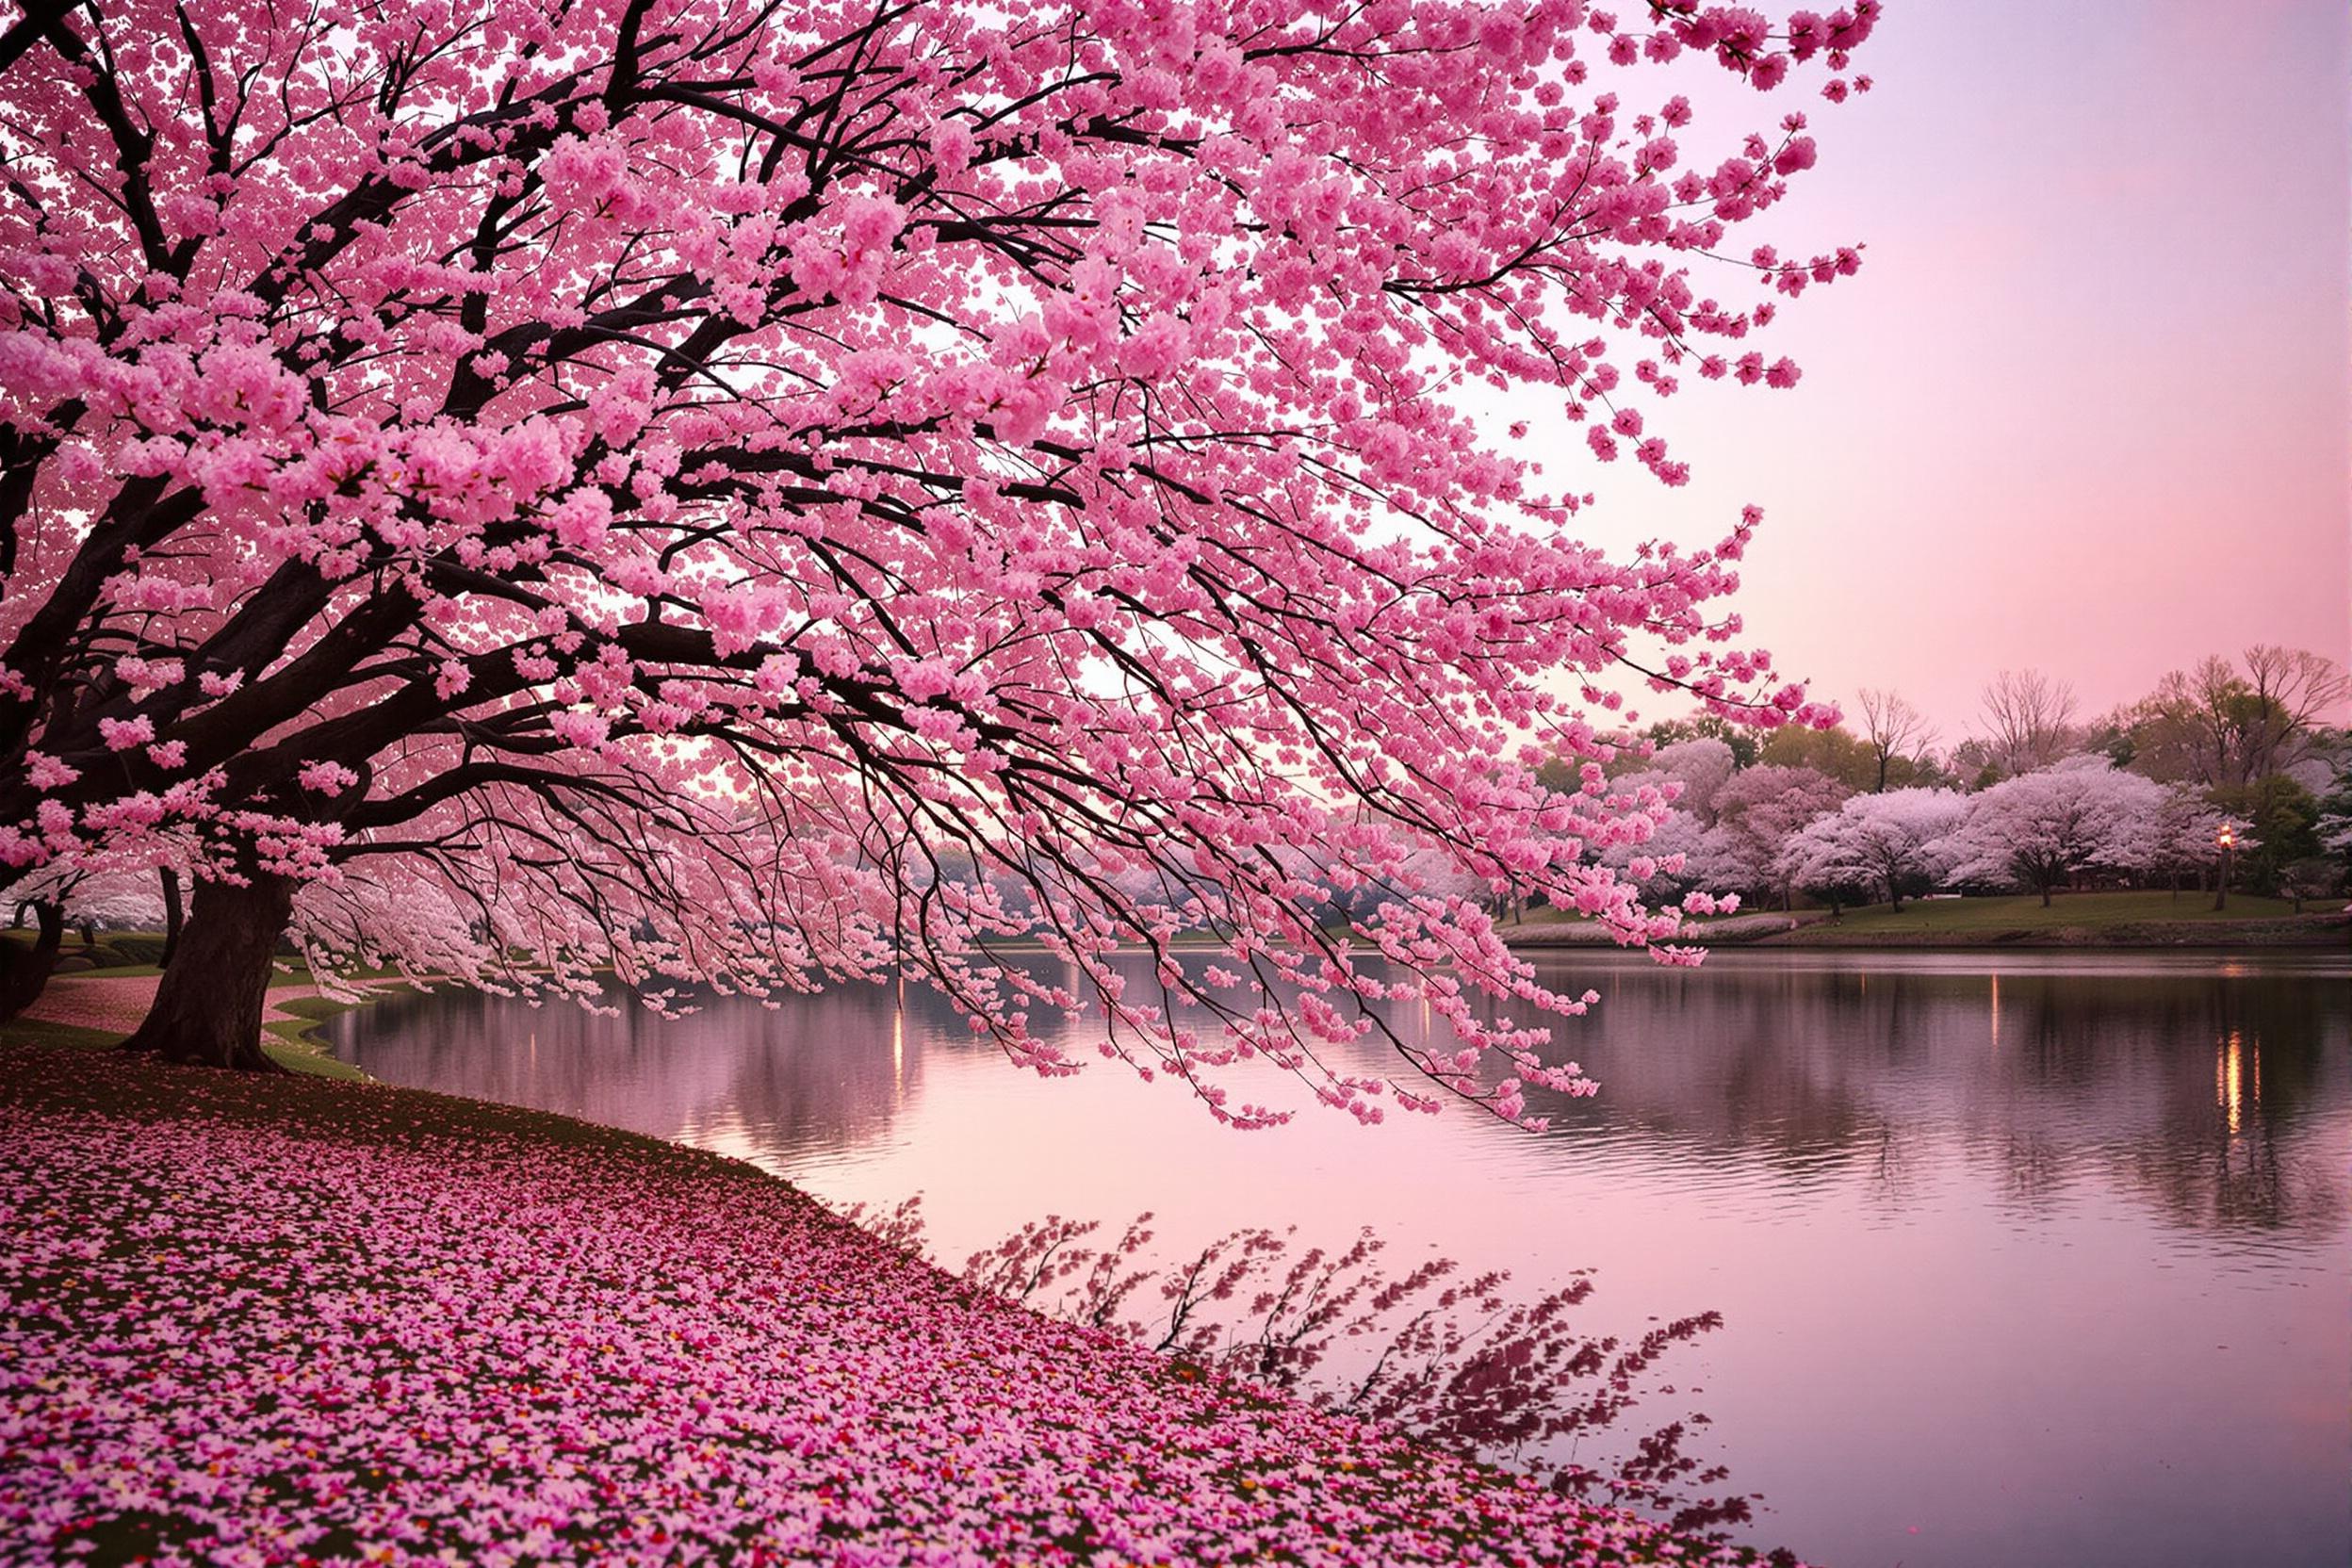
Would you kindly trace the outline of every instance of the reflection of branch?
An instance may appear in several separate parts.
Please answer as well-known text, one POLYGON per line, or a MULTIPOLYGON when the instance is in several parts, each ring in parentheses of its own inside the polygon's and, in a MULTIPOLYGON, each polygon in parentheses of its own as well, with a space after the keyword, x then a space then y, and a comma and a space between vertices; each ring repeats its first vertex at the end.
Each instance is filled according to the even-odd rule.
MULTIPOLYGON (((1435 1257, 1393 1276, 1379 1262, 1386 1244, 1368 1228, 1344 1251, 1294 1248, 1294 1233, 1260 1228, 1236 1229, 1173 1265, 1150 1254, 1152 1215, 1139 1215, 1113 1243, 1093 1244, 1100 1223, 1047 1217, 969 1256, 960 1273, 968 1284, 1055 1317, 1108 1331, 1229 1378, 1255 1383, 1327 1410, 1394 1426, 1443 1450, 1488 1462, 1527 1462, 1555 1491, 1646 1510, 1715 1540, 1752 1517, 1753 1495, 1717 1494, 1728 1472, 1685 1453, 1686 1439, 1708 1418, 1696 1413, 1633 1440, 1592 1466, 1575 1457, 1586 1438, 1613 1426, 1646 1394, 1653 1365, 1674 1347, 1723 1326, 1720 1314, 1703 1313, 1658 1325, 1631 1345, 1581 1333, 1569 1319, 1595 1288, 1585 1274, 1538 1297, 1514 1298, 1503 1269, 1463 1278, 1455 1260, 1435 1257), (1131 1305, 1142 1284, 1158 1281, 1158 1311, 1131 1305)), ((924 1250, 920 1197, 885 1211, 855 1204, 843 1216, 898 1247, 924 1250)))

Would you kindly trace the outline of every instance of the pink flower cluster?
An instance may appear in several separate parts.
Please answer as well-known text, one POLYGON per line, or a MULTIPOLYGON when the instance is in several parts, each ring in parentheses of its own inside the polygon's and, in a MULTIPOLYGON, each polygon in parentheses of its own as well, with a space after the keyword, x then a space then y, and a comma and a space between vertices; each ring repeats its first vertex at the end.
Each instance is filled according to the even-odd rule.
POLYGON ((1782 252, 1742 238, 1821 158, 1805 113, 1694 111, 1698 82, 1837 86, 1877 23, 1876 0, 1822 14, 1679 0, 1617 9, 1569 0, 1096 4, 933 0, 878 10, 721 0, 580 8, 567 0, 368 0, 349 9, 99 0, 0 49, 15 178, 0 185, 0 539, 17 542, 0 608, 0 887, 61 865, 171 858, 218 880, 287 875, 314 966, 394 964, 483 984, 581 990, 606 967, 657 1003, 695 983, 761 996, 906 969, 923 975, 1021 1066, 1075 1070, 1034 1021, 1100 1004, 1119 1055, 1248 1126, 1275 1113, 1226 1101, 1217 1070, 1261 1056, 1366 1119, 1456 1094, 1519 1116, 1518 1084, 1576 1085, 1541 1058, 1544 1018, 1576 1011, 1509 954, 1479 906, 1538 897, 1599 920, 1625 944, 1673 944, 1698 906, 1657 905, 1592 853, 1652 825, 1591 809, 1641 693, 1674 694, 1757 726, 1829 724, 1726 610, 1757 514, 1696 547, 1604 550, 1571 538, 1588 456, 1683 483, 1669 401, 1693 380, 1784 390, 1800 371, 1764 343, 1788 300, 1854 273, 1859 247, 1782 252), (1429 1085, 1322 1068, 1388 1004, 1422 1001, 1451 1021, 1467 1057, 1404 1057, 1429 1085), (1125 990, 1110 956, 1214 932, 1234 987, 1125 990), (1321 877, 1396 889, 1377 921, 1340 937, 1305 913, 1321 877), (1047 988, 990 956, 1005 939, 1041 941, 1072 971, 1047 988), (1486 428, 1492 399, 1532 433, 1513 450, 1486 428), (1507 1063, 1509 1088, 1449 1063, 1507 1063))
POLYGON ((580 1127, 552 1138, 544 1119, 386 1088, 195 1077, 75 1054, 0 1048, 0 1538, 12 1562, 575 1562, 1071 1563, 1076 1562, 1575 1563, 1751 1560, 1413 1445, 1383 1427, 1326 1414, 1006 1305, 830 1217, 790 1188, 737 1164, 580 1127))

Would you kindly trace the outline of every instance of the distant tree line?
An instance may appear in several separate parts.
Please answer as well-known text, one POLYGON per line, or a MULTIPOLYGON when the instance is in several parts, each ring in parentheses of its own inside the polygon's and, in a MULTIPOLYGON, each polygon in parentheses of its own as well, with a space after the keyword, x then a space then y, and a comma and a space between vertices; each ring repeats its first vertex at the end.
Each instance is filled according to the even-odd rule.
MULTIPOLYGON (((2352 868, 2352 742, 2342 723, 2352 687, 2342 665, 2318 653, 2265 645, 2166 675, 2147 695, 2085 720, 2070 685, 2037 670, 2001 671, 1984 686, 1977 724, 1947 748, 1918 709, 1893 690, 1863 689, 1845 724, 1827 729, 1785 728, 1760 735, 1711 715, 1666 721, 1632 736, 1598 788, 1622 804, 1657 806, 1648 836, 1592 846, 1597 861, 1647 874, 1654 887, 1738 893, 1749 904, 1900 902, 1936 890, 2039 892, 2083 887, 2215 887, 2227 858, 2229 887, 2297 900, 2344 892, 2352 868)), ((1560 763, 1544 775, 1555 789, 1592 791, 1593 782, 1560 763)))
MULTIPOLYGON (((1612 765, 1556 759, 1537 776, 1570 801, 1560 834, 1577 839, 1586 860, 1638 879, 1653 898, 1704 907, 1704 895, 1736 894, 1746 907, 1896 903, 1939 890, 2039 893, 2090 886, 2214 890, 2223 873, 2222 833, 2229 832, 2228 888, 2302 900, 2344 892, 2352 874, 2352 737, 2340 723, 2352 685, 2335 661, 2303 650, 2261 645, 2166 675, 2147 696, 2084 721, 2070 685, 2038 671, 2002 671, 1984 686, 1978 725, 1945 749, 1934 726, 1898 692, 1864 688, 1846 725, 1756 731, 1710 713, 1665 722, 1619 737, 1612 765)), ((48 971, 68 925, 119 929, 176 929, 178 876, 169 872, 37 877, 19 887, 16 923, 35 925, 31 946, 0 944, 0 988, 16 969, 48 971)), ((1434 844, 1385 878, 1359 878, 1285 850, 1284 872, 1323 890, 1325 921, 1359 919, 1399 898, 1471 899, 1507 916, 1522 906, 1512 887, 1471 876, 1434 844)), ((936 858, 939 880, 982 887, 1011 906, 1026 896, 1020 878, 994 875, 948 845, 936 858)), ((1105 874, 1143 898, 1150 880, 1132 871, 1105 874)))

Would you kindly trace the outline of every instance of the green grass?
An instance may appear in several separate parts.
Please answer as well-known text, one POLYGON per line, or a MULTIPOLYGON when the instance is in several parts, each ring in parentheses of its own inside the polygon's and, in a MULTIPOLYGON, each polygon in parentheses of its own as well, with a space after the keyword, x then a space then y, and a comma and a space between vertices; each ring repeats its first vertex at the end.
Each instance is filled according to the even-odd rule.
POLYGON ((124 1037, 117 1032, 53 1021, 19 1019, 0 1025, 8 1044, 94 1050, 106 1049, 120 1044, 124 1037))
MULTIPOLYGON (((2215 938, 2226 936, 2229 927, 2295 918, 2292 901, 2232 892, 2224 910, 2213 910, 2212 893, 2183 890, 2178 897, 2164 891, 2058 893, 2046 909, 2037 895, 2028 895, 1906 901, 1899 912, 1885 904, 1846 911, 1834 923, 1813 924, 1792 937, 1807 941, 1860 941, 1889 937, 1915 940, 1941 936, 1967 938, 2006 933, 2111 932, 2126 927, 2193 925, 2211 928, 2215 938)), ((2306 900, 2306 916, 2341 911, 2343 900, 2306 900)))
MULTIPOLYGON (((2213 910, 2213 893, 2185 890, 2177 897, 2165 891, 2058 893, 2045 909, 2037 894, 1907 900, 1899 912, 1885 904, 1847 909, 1834 919, 1825 908, 1795 910, 1796 930, 1761 936, 1755 927, 1767 921, 1792 918, 1769 907, 1694 921, 1700 940, 1775 946, 1964 946, 2017 943, 2060 946, 2342 945, 2344 936, 2323 917, 2341 914, 2347 906, 2343 899, 2307 900, 2299 918, 2291 900, 2231 892, 2225 911, 2213 910)), ((1527 912, 1523 929, 1538 932, 1588 923, 1582 918, 1544 908, 1527 912)), ((1509 941, 1515 927, 1505 921, 1499 932, 1509 941)), ((1544 938, 1533 935, 1529 946, 1544 945, 1544 938)))
MULTIPOLYGON (((335 1081, 372 1082, 362 1070, 331 1056, 317 1026, 344 1012, 369 1004, 366 1001, 347 1002, 321 996, 277 998, 270 1005, 294 1018, 264 1024, 262 1049, 270 1059, 294 1073, 335 1081)), ((100 1051, 119 1046, 125 1037, 122 1032, 45 1021, 18 1019, 1 1026, 8 1043, 100 1051)), ((120 964, 70 972, 57 978, 96 980, 154 977, 161 972, 155 965, 120 964)), ((313 983, 307 967, 296 960, 288 972, 273 972, 270 983, 272 990, 313 983)), ((80 951, 75 944, 68 944, 64 956, 80 951)))
POLYGON ((295 1072, 341 1081, 369 1082, 368 1076, 358 1068, 329 1055, 324 1039, 317 1033, 318 1025, 344 1012, 368 1004, 367 1001, 346 1002, 321 996, 286 998, 272 1004, 277 1009, 296 1016, 293 1021, 265 1024, 263 1048, 272 1060, 295 1072))
MULTIPOLYGON (((264 1024, 263 1052, 280 1066, 296 1074, 344 1082, 372 1082, 359 1068, 328 1055, 324 1043, 313 1034, 317 1023, 343 1007, 330 1003, 328 1012, 289 1021, 264 1024)), ((0 1040, 9 1045, 62 1048, 94 1052, 112 1051, 126 1037, 122 1032, 43 1021, 18 1019, 0 1026, 0 1040)), ((301 1003, 324 999, 299 999, 293 1004, 279 1004, 287 1012, 302 1010, 301 1003)))

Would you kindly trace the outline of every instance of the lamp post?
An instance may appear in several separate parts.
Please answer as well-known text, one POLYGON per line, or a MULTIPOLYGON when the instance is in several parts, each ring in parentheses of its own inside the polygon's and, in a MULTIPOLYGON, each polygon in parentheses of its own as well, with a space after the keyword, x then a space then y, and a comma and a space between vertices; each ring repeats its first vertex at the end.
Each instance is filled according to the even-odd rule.
POLYGON ((2231 855, 2235 841, 2233 828, 2226 823, 2218 831, 2219 867, 2213 908, 2218 912, 2226 908, 2226 900, 2230 870, 2231 855))

